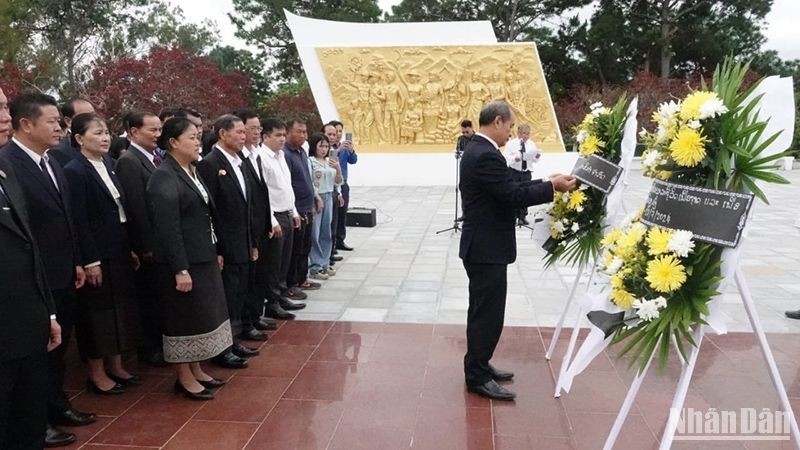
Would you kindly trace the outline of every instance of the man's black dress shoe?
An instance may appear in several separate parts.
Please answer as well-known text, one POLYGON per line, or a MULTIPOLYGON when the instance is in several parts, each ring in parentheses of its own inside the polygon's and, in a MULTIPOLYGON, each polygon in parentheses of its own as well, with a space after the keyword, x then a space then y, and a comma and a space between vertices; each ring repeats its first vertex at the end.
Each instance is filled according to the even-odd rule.
POLYGON ((795 310, 797 311, 787 311, 785 312, 785 316, 788 318, 799 320, 800 320, 800 310, 795 310))
POLYGON ((331 261, 338 262, 343 260, 343 257, 341 256, 335 255, 330 258, 331 261))
POLYGON ((257 349, 253 349, 245 346, 240 343, 235 343, 232 347, 233 354, 241 358, 247 358, 255 356, 259 354, 259 352, 257 349))
POLYGON ((54 425, 69 426, 84 426, 96 422, 97 419, 95 414, 83 412, 71 408, 52 417, 51 421, 54 425))
POLYGON ((66 446, 75 442, 77 437, 74 434, 61 431, 49 425, 48 425, 46 430, 45 441, 45 447, 49 448, 66 446))
POLYGON ((491 399, 503 401, 513 401, 517 395, 496 383, 493 379, 486 383, 481 385, 467 385, 467 389, 468 391, 491 399))
POLYGON ((215 364, 221 367, 231 369, 242 369, 248 366, 247 360, 239 357, 229 350, 213 358, 212 361, 215 364))
POLYGON ((141 377, 137 375, 132 375, 128 378, 123 378, 109 373, 108 376, 117 383, 125 387, 141 385, 141 377))
POLYGON ((200 400, 202 401, 215 399, 213 393, 206 388, 201 391, 197 393, 194 393, 185 388, 180 382, 176 380, 174 387, 175 392, 193 400, 200 400))
POLYGON ((290 288, 287 293, 287 297, 290 299, 295 300, 306 300, 309 296, 299 288, 297 287, 293 287, 295 288, 290 288))
POLYGON ((240 337, 245 340, 256 341, 268 341, 268 336, 264 333, 255 329, 256 328, 251 328, 250 330, 244 331, 240 334, 240 337))
POLYGON ((253 324, 253 326, 256 330, 263 331, 274 331, 278 329, 277 324, 273 321, 269 319, 261 319, 253 324))
POLYGON ((497 369, 490 365, 489 367, 493 381, 508 381, 513 379, 515 373, 497 369))
POLYGON ((302 290, 319 290, 321 287, 321 283, 311 282, 313 281, 307 280, 298 287, 302 290))
POLYGON ((287 311, 300 310, 305 308, 307 304, 294 302, 288 299, 282 298, 278 301, 281 308, 287 311))
POLYGON ((215 389, 220 387, 226 384, 227 383, 223 380, 212 378, 212 379, 207 381, 201 380, 197 380, 202 386, 208 389, 215 389))
POLYGON ((107 390, 103 390, 98 386, 90 379, 87 379, 87 388, 92 392, 101 395, 118 395, 127 392, 126 388, 121 384, 115 382, 115 385, 111 388, 107 390))
POLYGON ((339 242, 341 243, 337 243, 336 248, 338 250, 348 251, 352 251, 354 249, 343 242, 339 242))
POLYGON ((266 305, 265 310, 265 315, 268 317, 281 320, 291 320, 295 319, 295 315, 286 311, 276 302, 271 302, 266 305))

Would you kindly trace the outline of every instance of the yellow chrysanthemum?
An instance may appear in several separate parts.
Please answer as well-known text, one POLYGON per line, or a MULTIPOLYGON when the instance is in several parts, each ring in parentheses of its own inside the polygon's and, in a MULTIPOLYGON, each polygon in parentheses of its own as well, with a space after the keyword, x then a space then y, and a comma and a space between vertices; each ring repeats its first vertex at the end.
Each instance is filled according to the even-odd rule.
POLYGON ((679 131, 671 143, 669 148, 673 159, 680 165, 686 167, 695 167, 706 157, 705 143, 709 140, 698 131, 687 127, 682 127, 679 131))
POLYGON ((570 195, 567 205, 569 209, 573 210, 577 210, 583 203, 586 199, 586 194, 581 190, 574 190, 570 195))
POLYGON ((655 227, 648 232, 647 239, 648 253, 655 256, 670 252, 669 247, 669 242, 673 235, 671 231, 655 227))
POLYGON ((579 124, 578 128, 581 129, 588 130, 594 120, 595 120, 596 116, 590 113, 587 113, 581 123, 579 124))
POLYGON ((614 259, 614 254, 607 250, 603 252, 602 257, 602 262, 604 267, 608 267, 611 264, 614 259))
POLYGON ((618 273, 616 274, 611 276, 610 279, 610 284, 611 288, 615 290, 619 290, 624 289, 624 280, 622 276, 622 274, 618 273))
POLYGON ((675 291, 681 287, 687 278, 684 266, 672 255, 664 255, 648 262, 646 279, 652 288, 659 292, 667 293, 675 291))
POLYGON ((701 114, 700 107, 708 101, 717 97, 716 92, 704 91, 697 91, 688 95, 684 100, 681 105, 679 116, 681 119, 686 121, 699 119, 701 114))
POLYGON ((621 230, 615 228, 603 237, 600 244, 604 247, 608 247, 615 244, 622 235, 621 230))
POLYGON ((589 156, 596 153, 605 146, 605 142, 593 135, 590 135, 580 144, 579 149, 580 153, 585 156, 589 156))
POLYGON ((632 307, 632 304, 635 298, 632 294, 627 291, 623 289, 614 289, 611 293, 611 298, 612 302, 621 308, 628 309, 632 307))
POLYGON ((669 171, 658 171, 656 175, 657 178, 664 181, 668 181, 671 177, 673 172, 669 171))

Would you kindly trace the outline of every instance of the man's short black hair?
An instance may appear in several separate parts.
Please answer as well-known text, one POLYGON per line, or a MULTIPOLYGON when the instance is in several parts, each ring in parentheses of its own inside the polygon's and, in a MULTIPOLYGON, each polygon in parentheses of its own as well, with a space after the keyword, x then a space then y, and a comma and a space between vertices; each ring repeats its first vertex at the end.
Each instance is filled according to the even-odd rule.
POLYGON ((298 117, 294 117, 289 119, 286 121, 286 129, 287 131, 293 128, 295 124, 299 124, 306 125, 306 121, 303 119, 298 117))
POLYGON ((174 115, 175 117, 188 118, 188 116, 192 116, 196 117, 201 118, 203 117, 201 113, 194 108, 186 106, 180 108, 176 110, 174 115))
POLYGON ((461 126, 463 128, 472 128, 473 126, 473 124, 471 120, 467 119, 463 120, 462 119, 461 126))
POLYGON ((328 125, 332 125, 335 127, 343 127, 344 125, 343 123, 337 120, 332 120, 330 121, 329 121, 328 125))
POLYGON ((37 92, 27 92, 18 96, 10 103, 9 108, 12 119, 12 127, 15 131, 19 129, 21 119, 27 119, 35 121, 42 115, 41 107, 52 106, 58 107, 56 100, 51 96, 37 92))
POLYGON ((276 130, 286 130, 286 126, 284 122, 276 118, 263 118, 260 122, 262 129, 262 135, 270 135, 276 130))
POLYGON ((321 132, 325 133, 325 129, 330 126, 336 128, 336 126, 334 123, 330 122, 327 123, 322 126, 321 132))
POLYGON ((174 107, 170 107, 166 108, 163 108, 161 111, 158 115, 159 119, 163 122, 167 119, 173 117, 178 116, 179 110, 181 109, 174 107))
POLYGON ((216 119, 214 126, 214 133, 219 140, 220 136, 220 131, 224 130, 228 131, 234 128, 235 124, 243 121, 238 116, 231 114, 224 114, 216 119))
POLYGON ((81 97, 72 97, 65 102, 61 107, 60 111, 63 116, 71 118, 75 115, 75 103, 79 101, 83 101, 92 104, 88 99, 81 97))
POLYGON ((232 114, 238 117, 245 123, 250 119, 253 118, 259 118, 258 114, 254 111, 250 109, 244 109, 236 111, 232 114))
POLYGON ((146 117, 158 117, 154 113, 143 111, 131 111, 126 114, 123 121, 125 128, 128 132, 133 128, 141 128, 143 125, 146 117))

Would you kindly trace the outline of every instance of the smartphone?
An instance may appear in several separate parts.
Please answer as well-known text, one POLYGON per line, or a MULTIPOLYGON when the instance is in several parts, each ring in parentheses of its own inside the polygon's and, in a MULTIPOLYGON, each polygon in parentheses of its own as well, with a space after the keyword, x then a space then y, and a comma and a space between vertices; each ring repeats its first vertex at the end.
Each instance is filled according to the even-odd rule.
POLYGON ((345 140, 348 141, 352 141, 352 138, 353 136, 351 132, 347 132, 345 135, 345 140))

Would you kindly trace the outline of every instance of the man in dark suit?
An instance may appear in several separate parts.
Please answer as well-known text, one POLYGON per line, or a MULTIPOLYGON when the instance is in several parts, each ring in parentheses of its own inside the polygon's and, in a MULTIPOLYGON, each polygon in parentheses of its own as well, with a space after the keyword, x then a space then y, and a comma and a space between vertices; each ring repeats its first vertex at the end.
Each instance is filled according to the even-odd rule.
POLYGON ((276 330, 277 326, 274 322, 263 320, 264 302, 267 291, 268 263, 265 253, 272 229, 270 220, 271 212, 269 201, 269 193, 262 167, 262 157, 257 151, 261 133, 260 119, 254 111, 248 110, 243 110, 235 113, 245 125, 246 135, 245 145, 239 154, 240 158, 245 161, 242 165, 243 169, 248 172, 251 183, 250 196, 251 225, 253 237, 256 242, 259 254, 258 260, 251 263, 249 290, 249 295, 243 309, 242 323, 243 329, 241 335, 242 339, 261 341, 267 340, 267 336, 262 331, 276 330))
POLYGON ((48 154, 57 161, 63 167, 72 160, 78 150, 73 147, 71 140, 71 133, 70 129, 73 117, 85 113, 95 113, 93 105, 87 100, 79 97, 73 97, 63 104, 61 108, 62 118, 66 126, 66 131, 57 146, 49 150, 48 154))
POLYGON ((495 382, 513 379, 513 373, 497 370, 489 364, 503 328, 507 283, 507 266, 516 260, 515 221, 515 209, 552 201, 555 191, 568 191, 575 188, 576 182, 572 176, 556 175, 546 180, 515 182, 499 148, 507 142, 516 117, 505 101, 493 101, 486 105, 480 113, 479 130, 467 145, 462 157, 460 188, 463 200, 464 221, 459 253, 469 278, 469 306, 467 320, 467 352, 464 359, 465 377, 468 390, 483 396, 499 400, 513 400, 516 395, 495 382))
POLYGON ((219 141, 210 154, 198 163, 198 172, 207 186, 215 205, 215 230, 219 239, 217 247, 224 260, 222 275, 234 342, 232 347, 213 359, 215 363, 223 367, 236 368, 246 367, 246 361, 241 359, 257 355, 258 351, 241 345, 240 338, 243 330, 242 313, 248 298, 250 263, 258 260, 258 247, 252 232, 251 217, 251 204, 253 200, 252 185, 245 163, 239 156, 246 139, 246 130, 243 121, 230 113, 217 118, 213 129, 219 141))
POLYGON ((126 196, 126 209, 128 229, 133 251, 139 258, 141 265, 136 273, 137 295, 141 320, 142 344, 139 350, 139 359, 154 365, 164 365, 158 298, 157 283, 158 278, 157 267, 153 259, 154 243, 154 232, 150 219, 146 202, 146 186, 152 173, 161 162, 161 158, 156 155, 157 141, 161 133, 161 122, 156 114, 135 111, 126 114, 127 135, 130 142, 128 150, 117 160, 115 171, 126 196))
MULTIPOLYGON (((95 415, 78 411, 72 407, 63 389, 65 374, 64 357, 74 323, 76 311, 76 289, 82 287, 85 281, 85 274, 81 264, 76 231, 69 206, 69 188, 60 165, 48 156, 48 149, 57 144, 61 136, 59 113, 55 100, 49 96, 37 93, 19 95, 10 106, 14 138, 3 150, 0 156, 16 175, 24 198, 32 236, 37 243, 41 252, 45 273, 58 316, 57 320, 62 330, 63 344, 48 354, 48 413, 50 425, 86 426, 96 420, 95 415)), ((52 427, 48 427, 48 444, 65 441, 64 434, 52 427)))
MULTIPOLYGON (((47 353, 61 343, 61 331, 55 315, 56 311, 46 280, 38 249, 33 239, 22 192, 11 168, 0 158, 0 249, 0 286, 0 337, 0 395, 0 449, 41 449, 45 444, 45 430, 47 426, 47 353)), ((7 144, 11 121, 6 97, 0 88, 0 146, 7 144)), ((74 441, 74 435, 64 434, 63 445, 74 441)))

